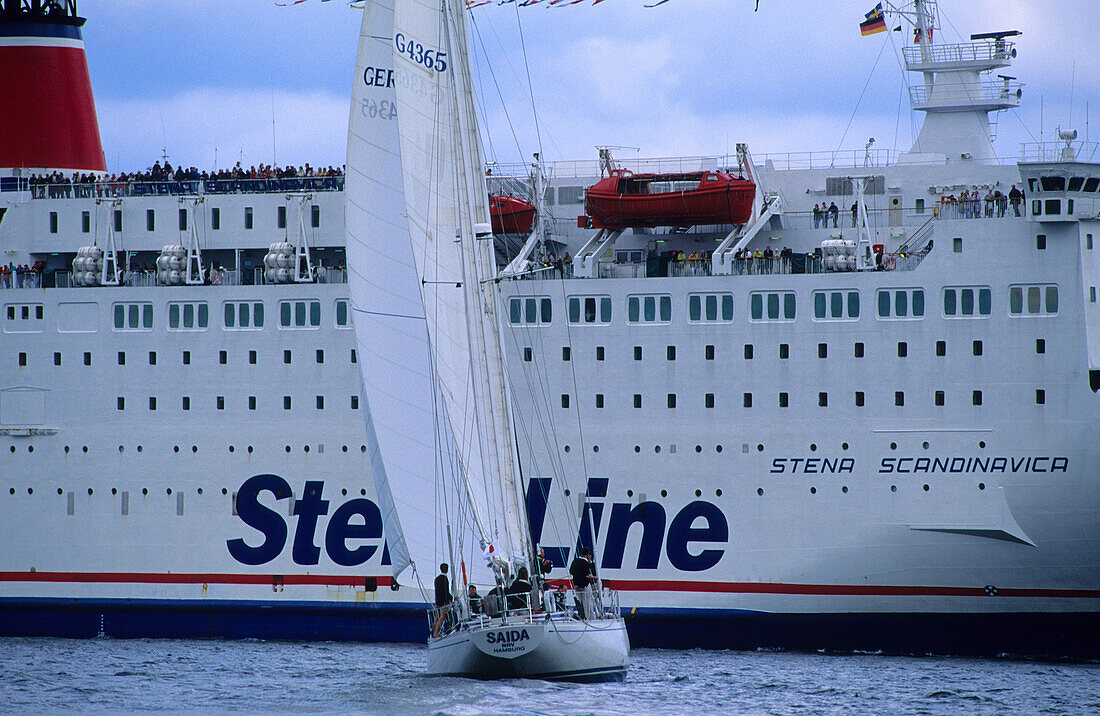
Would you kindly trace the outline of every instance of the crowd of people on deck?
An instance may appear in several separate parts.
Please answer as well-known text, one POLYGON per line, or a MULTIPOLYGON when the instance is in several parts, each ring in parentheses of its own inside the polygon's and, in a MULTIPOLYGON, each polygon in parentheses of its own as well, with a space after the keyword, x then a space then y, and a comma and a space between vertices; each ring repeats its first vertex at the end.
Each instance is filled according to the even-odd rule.
POLYGON ((6 265, 0 264, 0 288, 36 288, 41 286, 41 277, 44 265, 43 261, 38 261, 31 265, 17 265, 12 262, 6 265))
POLYGON ((293 165, 280 167, 264 164, 250 166, 246 170, 239 161, 233 168, 210 171, 200 170, 195 167, 174 167, 167 160, 162 164, 158 161, 148 170, 113 174, 75 173, 70 175, 57 171, 43 175, 33 174, 28 181, 30 190, 37 196, 56 198, 70 198, 77 188, 76 194, 112 196, 121 195, 124 185, 132 183, 150 183, 271 179, 306 178, 335 178, 344 176, 344 167, 313 167, 308 163, 297 167, 293 165))
POLYGON ((984 197, 979 189, 964 190, 957 196, 950 194, 942 195, 936 211, 939 218, 971 219, 984 218, 1004 218, 1011 206, 1014 217, 1020 217, 1025 194, 1014 185, 1007 194, 987 187, 984 197))

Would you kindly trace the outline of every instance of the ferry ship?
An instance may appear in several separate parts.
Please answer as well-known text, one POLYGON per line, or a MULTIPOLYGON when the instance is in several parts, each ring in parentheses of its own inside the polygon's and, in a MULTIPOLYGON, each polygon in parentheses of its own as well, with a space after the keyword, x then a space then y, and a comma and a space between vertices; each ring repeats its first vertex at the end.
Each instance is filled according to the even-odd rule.
MULTIPOLYGON (((717 157, 541 164, 533 180, 527 167, 493 167, 493 193, 514 194, 523 183, 540 187, 538 237, 521 248, 522 276, 499 283, 509 381, 518 434, 552 439, 520 440, 531 530, 562 580, 574 551, 591 546, 601 579, 619 592, 634 646, 821 649, 1093 655, 1100 618, 1100 396, 1100 314, 1097 307, 1100 164, 1094 147, 1067 132, 1057 144, 1032 146, 1017 162, 995 159, 988 115, 1020 105, 1023 89, 1014 79, 988 79, 1015 60, 1014 33, 994 33, 956 44, 932 44, 936 2, 914 2, 909 18, 924 39, 904 49, 905 68, 921 76, 910 97, 925 123, 911 151, 793 155, 717 157), (614 171, 650 175, 731 175, 756 184, 752 213, 743 225, 591 228, 584 191, 614 171), (572 503, 575 521, 547 518, 547 503, 572 503)), ((424 640, 423 593, 393 581, 368 451, 360 372, 346 283, 342 178, 106 183, 75 2, 59 14, 36 3, 3 3, 0 66, 19 113, 5 114, 0 153, 0 244, 5 262, 34 269, 6 274, 0 294, 0 449, 5 465, 0 510, 0 634, 424 640), (66 70, 51 79, 51 120, 35 114, 36 96, 17 80, 55 56, 66 70), (30 180, 54 172, 94 174, 95 182, 50 185, 30 180)), ((502 242, 502 257, 511 259, 519 242, 502 242)))

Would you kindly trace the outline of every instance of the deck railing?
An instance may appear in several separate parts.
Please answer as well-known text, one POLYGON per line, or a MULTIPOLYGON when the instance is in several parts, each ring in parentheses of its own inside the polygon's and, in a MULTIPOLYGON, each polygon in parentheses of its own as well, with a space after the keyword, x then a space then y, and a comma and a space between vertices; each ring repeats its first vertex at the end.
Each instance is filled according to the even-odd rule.
POLYGON ((113 198, 171 196, 216 195, 247 193, 325 192, 343 191, 345 178, 341 176, 306 177, 263 179, 232 179, 165 181, 110 181, 105 179, 84 183, 67 182, 52 184, 32 182, 29 178, 21 178, 17 180, 19 190, 30 191, 33 199, 113 198))

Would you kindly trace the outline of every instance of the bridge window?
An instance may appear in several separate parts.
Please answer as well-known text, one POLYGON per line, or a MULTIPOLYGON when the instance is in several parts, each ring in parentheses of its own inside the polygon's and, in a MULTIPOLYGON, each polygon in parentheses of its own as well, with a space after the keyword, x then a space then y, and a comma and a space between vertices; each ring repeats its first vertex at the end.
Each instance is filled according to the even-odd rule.
POLYGON ((1100 177, 1088 177, 1084 184, 1083 191, 1087 193, 1092 193, 1097 192, 1098 188, 1100 188, 1100 177))
POLYGON ((1040 180, 1043 191, 1064 191, 1066 187, 1066 181, 1065 177, 1059 176, 1043 176, 1040 180))
POLYGON ((1054 285, 1017 285, 1009 287, 1009 313, 1013 316, 1047 316, 1057 314, 1058 310, 1058 287, 1054 285))
POLYGON ((510 298, 509 303, 509 320, 512 325, 549 325, 552 321, 552 300, 548 297, 526 297, 524 298, 510 298))
POLYGON ((611 322, 612 310, 612 301, 610 297, 602 296, 569 296, 568 301, 568 319, 570 324, 607 324, 611 322))
POLYGON ((1068 191, 1072 192, 1076 192, 1081 191, 1084 181, 1084 177, 1071 177, 1068 184, 1068 191))
POLYGON ((627 303, 628 323, 670 323, 672 316, 672 301, 670 295, 645 295, 643 296, 630 296, 627 303))

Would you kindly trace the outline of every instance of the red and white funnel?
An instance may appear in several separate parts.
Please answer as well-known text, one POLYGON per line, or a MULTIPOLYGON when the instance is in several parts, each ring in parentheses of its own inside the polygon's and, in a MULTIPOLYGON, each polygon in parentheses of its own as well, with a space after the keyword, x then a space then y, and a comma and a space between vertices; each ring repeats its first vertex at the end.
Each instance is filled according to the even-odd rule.
POLYGON ((76 14, 76 0, 0 0, 0 172, 17 168, 87 172, 105 172, 106 168, 81 30, 84 20, 76 14))

